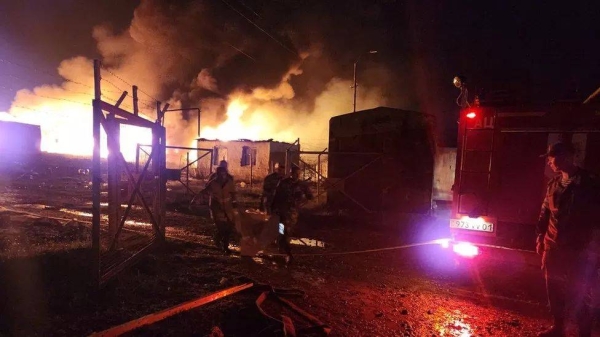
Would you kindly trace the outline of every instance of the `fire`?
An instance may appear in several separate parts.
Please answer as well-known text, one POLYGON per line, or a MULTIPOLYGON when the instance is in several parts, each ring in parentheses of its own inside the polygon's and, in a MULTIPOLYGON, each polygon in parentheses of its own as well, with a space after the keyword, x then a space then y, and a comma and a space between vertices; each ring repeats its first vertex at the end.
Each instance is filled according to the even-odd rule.
POLYGON ((0 111, 0 121, 4 121, 15 122, 17 121, 17 119, 11 115, 5 112, 0 111))
MULTIPOLYGON (((9 114, 0 114, 1 119, 31 124, 40 125, 42 134, 41 145, 41 150, 45 152, 81 156, 91 156, 93 148, 92 121, 92 107, 86 108, 80 105, 67 102, 52 103, 43 101, 29 109, 12 107, 20 113, 18 119, 9 114)), ((151 144, 151 130, 127 125, 122 125, 120 134, 121 150, 126 160, 135 161, 137 143, 151 144)), ((103 129, 101 135, 101 156, 106 157, 108 153, 106 143, 106 135, 103 129)))
POLYGON ((242 117, 249 107, 249 104, 243 102, 243 98, 236 98, 230 102, 227 109, 225 122, 216 127, 205 127, 202 131, 202 137, 210 139, 230 140, 245 139, 257 140, 267 131, 263 128, 268 125, 266 120, 261 120, 260 116, 262 115, 260 111, 255 111, 253 114, 251 123, 244 123, 242 117))

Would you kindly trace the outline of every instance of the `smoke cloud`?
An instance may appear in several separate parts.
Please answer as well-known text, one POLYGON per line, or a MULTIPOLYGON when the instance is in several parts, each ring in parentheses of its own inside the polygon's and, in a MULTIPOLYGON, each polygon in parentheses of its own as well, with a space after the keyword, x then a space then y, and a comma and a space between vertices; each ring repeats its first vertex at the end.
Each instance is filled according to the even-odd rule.
MULTIPOLYGON (((240 102, 243 107, 239 120, 252 138, 292 141, 300 137, 303 148, 322 149, 327 146, 329 117, 352 111, 352 64, 367 44, 380 44, 384 41, 368 41, 359 32, 368 26, 341 28, 339 20, 352 20, 348 17, 320 19, 294 11, 282 16, 291 4, 263 4, 250 11, 248 6, 238 8, 245 18, 221 2, 173 1, 145 0, 136 8, 130 27, 124 31, 116 32, 107 24, 98 25, 92 32, 104 69, 102 73, 102 92, 104 101, 115 102, 124 90, 131 92, 131 84, 139 86, 140 112, 153 121, 156 117, 156 99, 169 103, 173 109, 198 107, 202 109, 201 121, 203 137, 222 137, 218 127, 233 116, 226 114, 232 101, 240 102), (354 36, 359 47, 349 52, 349 36, 354 36), (249 23, 249 17, 260 29, 249 23)), ((56 70, 66 80, 60 85, 41 85, 32 90, 22 90, 17 93, 10 110, 11 114, 24 121, 41 124, 45 151, 91 154, 91 101, 93 94, 93 72, 91 59, 78 56, 62 62, 56 70)), ((358 108, 363 109, 390 104, 407 108, 414 106, 414 102, 409 101, 408 80, 397 81, 392 70, 365 55, 359 66, 358 108)), ((197 135, 197 115, 194 111, 168 112, 165 121, 169 145, 191 146, 197 135)), ((148 135, 137 129, 129 139, 132 144, 149 141, 148 135)), ((312 5, 327 13, 329 5, 317 2, 312 5)), ((132 112, 131 96, 121 106, 132 112)), ((372 31, 377 32, 377 25, 371 22, 372 31)), ((377 9, 380 5, 360 4, 377 9)), ((363 13, 375 15, 372 9, 363 13)))

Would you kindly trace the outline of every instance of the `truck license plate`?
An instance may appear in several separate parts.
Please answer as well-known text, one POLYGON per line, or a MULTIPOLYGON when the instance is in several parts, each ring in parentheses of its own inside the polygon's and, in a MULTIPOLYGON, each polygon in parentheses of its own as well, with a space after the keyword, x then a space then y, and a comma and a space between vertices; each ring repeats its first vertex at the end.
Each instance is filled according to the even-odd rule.
POLYGON ((483 221, 480 219, 473 219, 470 218, 466 219, 450 219, 450 228, 462 229, 467 230, 494 233, 494 224, 487 222, 483 221))

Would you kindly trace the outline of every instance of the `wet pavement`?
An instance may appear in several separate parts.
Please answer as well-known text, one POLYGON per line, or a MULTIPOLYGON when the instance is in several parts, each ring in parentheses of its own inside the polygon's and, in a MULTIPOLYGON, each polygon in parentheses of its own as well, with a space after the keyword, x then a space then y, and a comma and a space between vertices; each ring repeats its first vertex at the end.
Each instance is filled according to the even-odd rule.
MULTIPOLYGON (((420 227, 423 234, 404 235, 394 228, 371 229, 355 222, 350 224, 329 215, 301 215, 301 238, 292 242, 296 258, 292 265, 284 265, 274 246, 267 249, 262 257, 242 258, 238 255, 224 256, 212 247, 211 236, 212 227, 205 211, 199 215, 174 211, 167 212, 169 253, 156 253, 118 281, 112 299, 117 305, 72 309, 70 303, 66 303, 63 312, 52 313, 53 325, 67 330, 53 331, 55 335, 83 334, 91 329, 97 331, 225 287, 239 277, 275 287, 302 290, 306 296, 293 299, 294 303, 330 326, 333 336, 533 336, 550 323, 539 257, 532 252, 483 247, 474 259, 457 258, 452 249, 442 247, 443 232, 436 232, 436 226, 427 223, 420 227), (62 327, 68 319, 71 330, 62 327), (134 294, 145 291, 145 297, 134 294)), ((72 249, 71 242, 77 242, 77 248, 89 244, 89 235, 80 235, 89 230, 90 212, 89 197, 70 191, 59 199, 50 194, 42 196, 19 190, 6 188, 1 200, 4 207, 0 211, 11 224, 1 228, 3 237, 12 239, 2 243, 7 247, 16 247, 25 254, 33 244, 41 250, 52 240, 63 244, 53 250, 72 249), (57 219, 58 223, 34 221, 35 216, 45 219, 57 219)), ((185 314, 179 315, 136 332, 131 335, 168 335, 172 336, 207 335, 213 326, 218 326, 229 336, 263 336, 276 335, 277 327, 261 319, 255 304, 257 293, 249 291, 185 314), (253 330, 243 331, 248 324, 253 330)), ((135 213, 126 227, 133 231, 142 230, 150 225, 135 213)))

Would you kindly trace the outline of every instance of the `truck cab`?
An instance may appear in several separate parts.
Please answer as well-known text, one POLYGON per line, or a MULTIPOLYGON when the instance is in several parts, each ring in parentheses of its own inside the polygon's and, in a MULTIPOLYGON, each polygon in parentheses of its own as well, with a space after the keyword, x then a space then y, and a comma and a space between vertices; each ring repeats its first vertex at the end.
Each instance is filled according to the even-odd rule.
POLYGON ((457 154, 451 213, 449 224, 453 240, 478 245, 490 245, 533 250, 535 241, 535 228, 547 183, 554 173, 547 167, 545 159, 540 157, 546 150, 548 145, 560 141, 572 142, 577 151, 576 160, 578 165, 594 172, 600 172, 600 107, 571 102, 542 105, 516 106, 482 106, 463 108, 460 113, 458 130, 457 154))

